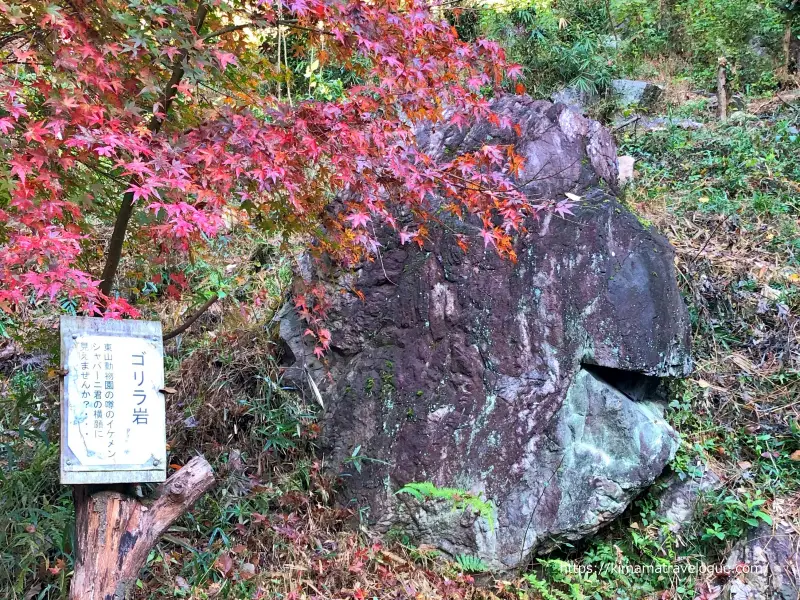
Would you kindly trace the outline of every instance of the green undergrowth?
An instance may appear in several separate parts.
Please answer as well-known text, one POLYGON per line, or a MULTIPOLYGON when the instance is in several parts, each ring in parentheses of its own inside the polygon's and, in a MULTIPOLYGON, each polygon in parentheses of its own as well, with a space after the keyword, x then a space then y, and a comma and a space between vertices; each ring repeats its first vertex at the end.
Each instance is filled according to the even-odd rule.
MULTIPOLYGON (((669 212, 679 214, 692 211, 727 216, 738 215, 744 226, 758 226, 764 218, 797 216, 800 211, 799 181, 800 177, 800 134, 800 114, 796 110, 762 119, 746 113, 737 113, 725 124, 708 123, 700 130, 688 130, 677 127, 627 137, 622 144, 621 153, 629 153, 637 159, 636 167, 642 180, 636 185, 635 202, 664 202, 669 212)), ((778 249, 779 243, 797 242, 797 232, 791 218, 780 221, 780 236, 771 240, 771 248, 778 249)))
MULTIPOLYGON (((133 598, 153 600, 178 598, 242 600, 256 598, 380 598, 406 584, 426 590, 431 599, 476 598, 472 578, 487 571, 479 557, 461 555, 448 560, 431 548, 413 547, 389 540, 381 542, 357 524, 357 515, 334 504, 336 479, 316 451, 319 427, 314 406, 282 379, 271 349, 273 341, 271 329, 259 327, 213 341, 188 339, 178 355, 171 349, 167 381, 176 391, 167 401, 167 431, 170 475, 200 452, 211 463, 218 483, 165 533, 150 553, 134 589, 133 598)), ((73 509, 69 489, 58 483, 57 376, 39 367, 0 374, 3 397, 0 494, 0 597, 11 600, 60 600, 67 597, 73 563, 73 509)), ((471 508, 482 514, 489 505, 468 494, 449 493, 441 492, 462 509, 471 508)), ((154 486, 142 485, 143 496, 150 496, 154 486)), ((428 494, 424 484, 413 493, 428 494)))
POLYGON ((6 379, 0 377, 0 485, 0 598, 57 598, 73 561, 71 556, 74 515, 69 488, 60 485, 58 478, 59 449, 57 435, 58 420, 53 413, 57 406, 52 401, 53 385, 38 371, 20 368, 6 379))

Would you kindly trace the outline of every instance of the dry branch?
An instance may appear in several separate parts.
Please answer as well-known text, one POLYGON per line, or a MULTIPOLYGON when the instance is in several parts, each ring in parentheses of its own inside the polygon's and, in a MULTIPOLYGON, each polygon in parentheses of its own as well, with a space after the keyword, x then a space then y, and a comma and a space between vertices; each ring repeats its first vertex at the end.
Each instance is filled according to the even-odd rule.
POLYGON ((183 333, 219 299, 219 294, 215 294, 210 298, 200 307, 185 320, 183 324, 168 332, 163 335, 163 341, 167 341, 183 333))

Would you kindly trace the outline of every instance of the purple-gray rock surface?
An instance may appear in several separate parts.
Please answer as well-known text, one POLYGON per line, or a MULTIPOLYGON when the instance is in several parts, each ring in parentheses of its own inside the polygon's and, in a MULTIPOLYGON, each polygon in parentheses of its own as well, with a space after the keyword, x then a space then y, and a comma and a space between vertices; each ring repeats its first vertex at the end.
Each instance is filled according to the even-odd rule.
POLYGON ((774 527, 767 524, 763 524, 751 532, 746 539, 739 541, 734 547, 725 565, 734 575, 722 589, 722 600, 797 600, 800 595, 800 535, 788 522, 778 521, 774 527))
POLYGON ((334 302, 328 321, 334 339, 324 365, 316 361, 302 336, 303 328, 291 311, 281 320, 281 334, 287 346, 288 376, 302 381, 310 375, 318 386, 325 404, 323 449, 330 462, 345 471, 343 499, 369 508, 368 516, 381 530, 401 529, 449 553, 477 555, 494 569, 509 570, 562 542, 584 538, 621 513, 633 497, 654 481, 677 450, 677 435, 664 420, 656 389, 660 377, 681 376, 690 371, 688 317, 676 284, 672 250, 664 237, 644 226, 616 200, 616 150, 610 134, 598 124, 562 106, 523 97, 505 97, 494 108, 520 125, 520 134, 481 123, 470 128, 420 132, 419 143, 439 158, 494 144, 512 144, 527 162, 518 182, 531 198, 562 199, 567 191, 584 197, 570 217, 545 216, 516 241, 517 264, 501 258, 477 240, 466 253, 458 247, 454 233, 478 233, 474 224, 450 221, 432 229, 423 249, 385 236, 380 258, 331 285, 334 302), (458 488, 492 502, 493 519, 487 519, 468 509, 454 510, 451 500, 421 499, 397 491, 407 483, 428 481, 440 487, 458 488), (365 298, 341 292, 355 287, 365 298))

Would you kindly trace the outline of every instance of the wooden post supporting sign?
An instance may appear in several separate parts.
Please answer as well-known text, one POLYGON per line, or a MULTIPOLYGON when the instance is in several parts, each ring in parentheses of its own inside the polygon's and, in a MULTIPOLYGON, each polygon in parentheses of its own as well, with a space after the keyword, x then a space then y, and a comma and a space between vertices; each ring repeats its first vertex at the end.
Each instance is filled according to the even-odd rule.
POLYGON ((160 322, 116 321, 98 318, 61 317, 62 384, 61 389, 61 483, 73 485, 76 514, 76 562, 70 593, 71 600, 120 600, 127 598, 151 549, 166 529, 214 484, 213 470, 204 458, 196 457, 167 480, 163 352, 160 322), (161 482, 154 498, 147 502, 125 494, 119 484, 161 482))

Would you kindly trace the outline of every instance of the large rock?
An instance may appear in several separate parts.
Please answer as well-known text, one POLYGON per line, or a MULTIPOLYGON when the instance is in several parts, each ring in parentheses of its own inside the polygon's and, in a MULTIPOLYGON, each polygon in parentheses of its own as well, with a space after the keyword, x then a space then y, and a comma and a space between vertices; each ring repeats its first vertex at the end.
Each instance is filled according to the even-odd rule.
POLYGON ((616 79, 611 81, 611 87, 616 96, 618 104, 622 107, 629 107, 634 105, 647 110, 654 108, 663 95, 664 89, 660 85, 645 81, 621 79, 616 79))
MULTIPOLYGON (((660 85, 645 81, 622 79, 615 79, 610 82, 607 92, 614 100, 619 108, 637 108, 644 111, 650 111, 655 107, 663 95, 664 89, 660 85)), ((568 86, 559 90, 552 95, 552 100, 557 103, 563 103, 569 107, 581 112, 597 104, 603 97, 602 95, 586 93, 575 86, 568 86)))
POLYGON ((722 596, 723 600, 798 600, 800 586, 800 536, 788 523, 778 522, 774 527, 764 524, 755 529, 746 539, 737 543, 725 564, 726 569, 735 574, 723 589, 722 596))
POLYGON ((616 153, 607 130, 562 106, 522 97, 497 101, 494 108, 518 123, 520 134, 482 123, 469 128, 420 133, 419 142, 438 158, 477 148, 486 143, 510 144, 528 160, 519 181, 531 198, 561 199, 567 191, 585 197, 570 217, 545 216, 516 241, 517 264, 503 259, 476 241, 466 253, 458 246, 454 233, 477 234, 476 226, 450 220, 432 229, 424 248, 400 244, 386 235, 380 259, 365 266, 331 292, 334 304, 328 316, 334 339, 325 366, 316 361, 302 338, 303 327, 291 313, 282 320, 281 333, 290 351, 288 376, 314 377, 326 405, 324 450, 332 463, 346 467, 344 498, 369 507, 369 518, 382 529, 403 528, 450 553, 477 555, 495 569, 508 570, 561 542, 581 539, 620 514, 639 491, 653 482, 677 449, 677 435, 663 419, 656 389, 660 377, 684 375, 690 369, 688 317, 675 282, 672 249, 660 235, 646 228, 607 191, 616 187, 616 153), (454 510, 452 500, 426 500, 395 492, 407 483, 427 481, 463 490, 493 502, 494 519, 485 519, 470 510, 454 510), (365 299, 340 291, 358 289, 365 299))

